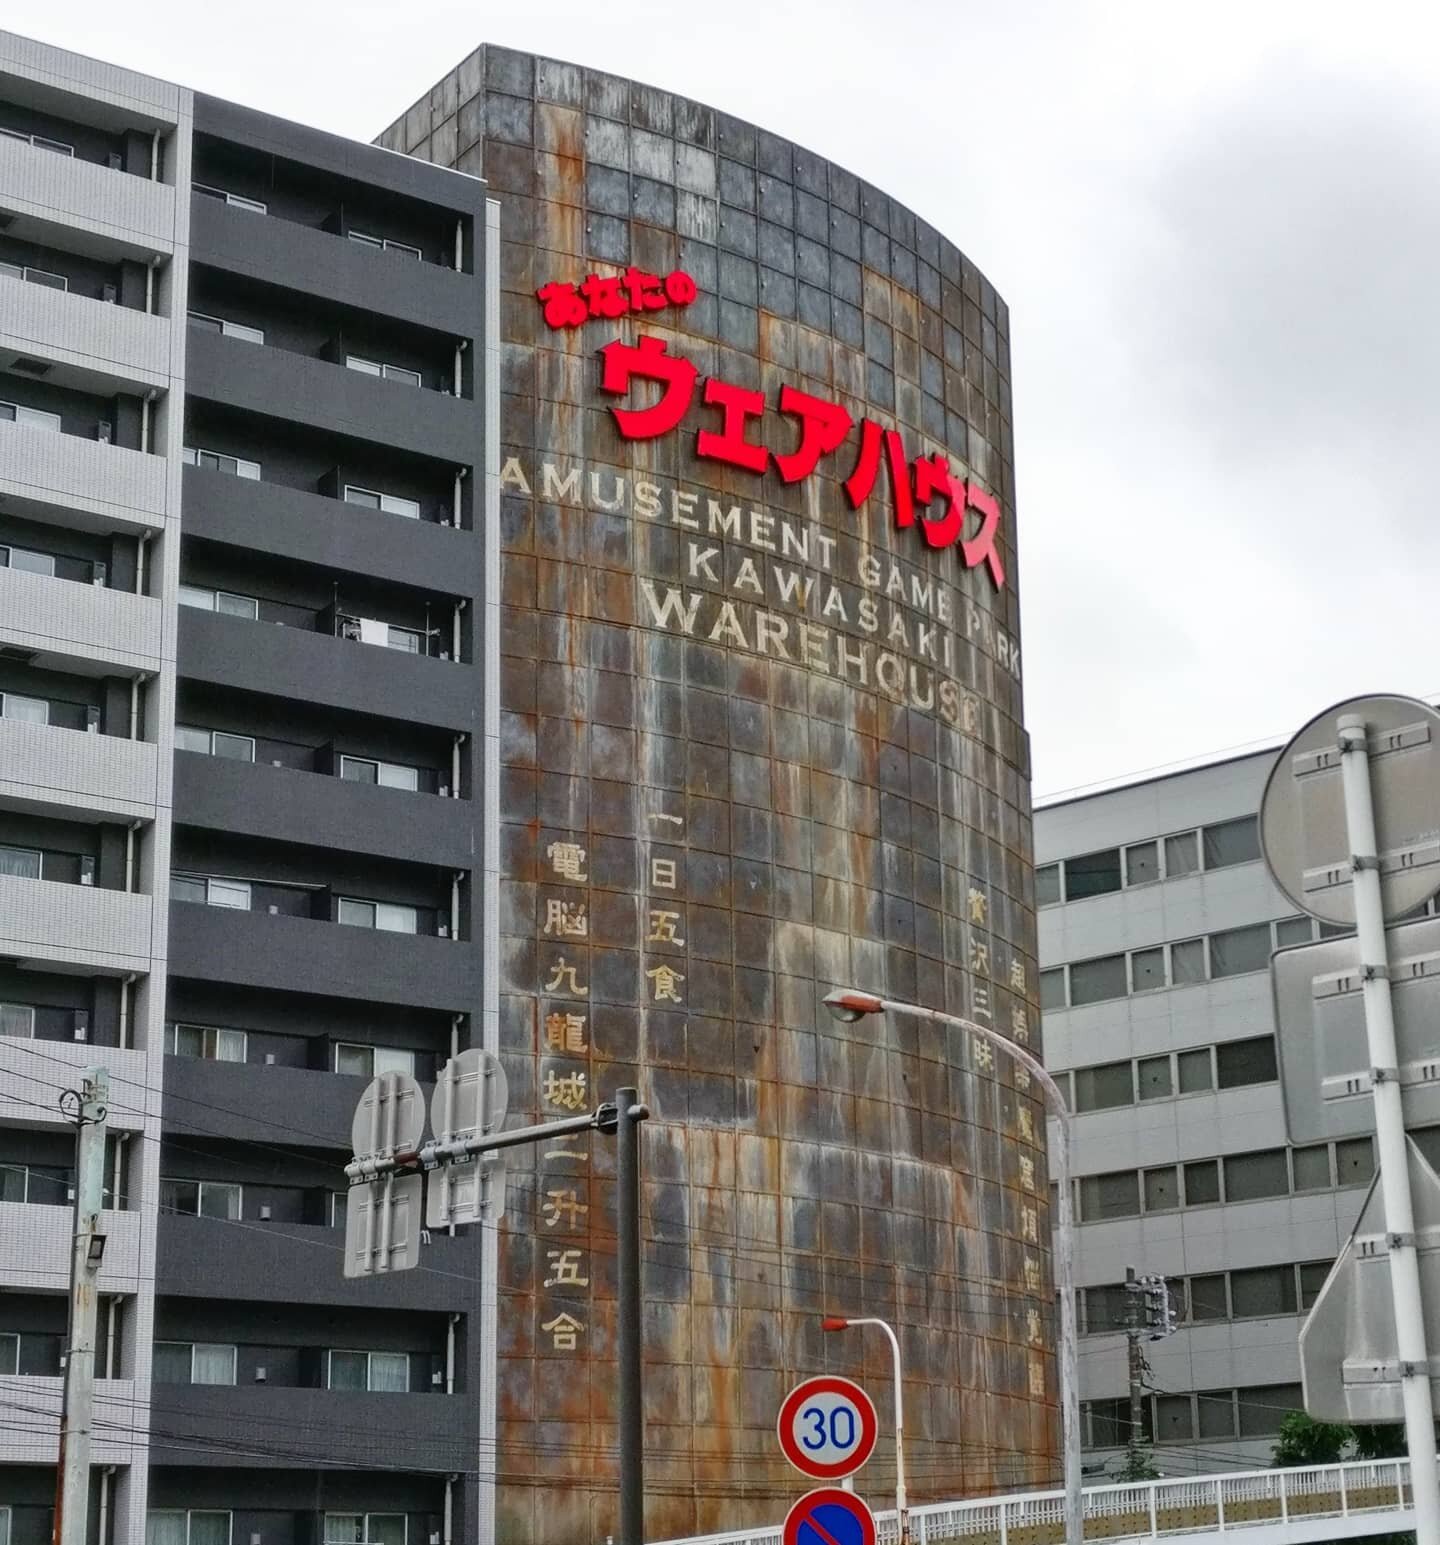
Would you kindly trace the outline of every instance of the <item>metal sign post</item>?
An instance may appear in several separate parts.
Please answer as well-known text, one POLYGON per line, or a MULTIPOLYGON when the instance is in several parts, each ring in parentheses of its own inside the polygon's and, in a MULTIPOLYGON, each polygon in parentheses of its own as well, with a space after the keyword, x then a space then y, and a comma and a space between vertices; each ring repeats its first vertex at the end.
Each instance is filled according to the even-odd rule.
POLYGON ((1440 822, 1436 821, 1440 715, 1416 700, 1388 697, 1348 701, 1310 721, 1282 752, 1268 782, 1261 812, 1266 862, 1280 887, 1311 915, 1356 926, 1398 1363, 1419 1545, 1440 1545, 1440 1491, 1414 1207, 1403 1110, 1385 925, 1387 918, 1415 908, 1440 888, 1440 822), (1376 803, 1382 803, 1387 840, 1383 851, 1377 837, 1376 803), (1376 769, 1382 793, 1380 802, 1372 783, 1372 758, 1384 766, 1376 769), (1336 761, 1341 781, 1337 812, 1336 761))

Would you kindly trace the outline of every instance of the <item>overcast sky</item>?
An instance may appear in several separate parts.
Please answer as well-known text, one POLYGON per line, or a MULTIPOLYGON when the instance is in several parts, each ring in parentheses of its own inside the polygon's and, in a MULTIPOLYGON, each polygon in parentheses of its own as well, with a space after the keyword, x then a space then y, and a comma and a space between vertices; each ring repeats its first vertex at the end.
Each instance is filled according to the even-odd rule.
POLYGON ((1329 702, 1361 691, 1440 692, 1436 423, 1440 392, 1440 14, 1435 6, 1271 1, 1087 0, 768 0, 763 6, 560 0, 502 6, 423 0, 149 0, 141 9, 77 0, 7 21, 49 41, 337 132, 370 139, 481 40, 549 53, 680 91, 762 124, 856 170, 931 220, 985 271, 1011 305, 1025 685, 1037 797, 1290 732, 1329 702))

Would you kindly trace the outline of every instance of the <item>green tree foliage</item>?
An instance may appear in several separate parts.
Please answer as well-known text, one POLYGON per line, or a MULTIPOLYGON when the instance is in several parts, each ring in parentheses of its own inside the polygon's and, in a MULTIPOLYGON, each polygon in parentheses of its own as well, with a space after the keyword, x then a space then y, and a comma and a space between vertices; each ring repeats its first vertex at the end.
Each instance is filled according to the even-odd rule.
POLYGON ((1294 1467, 1337 1462, 1354 1437, 1354 1431, 1347 1425, 1319 1422, 1302 1411, 1292 1411, 1285 1416, 1280 1425, 1277 1439, 1272 1449, 1274 1467, 1294 1467))

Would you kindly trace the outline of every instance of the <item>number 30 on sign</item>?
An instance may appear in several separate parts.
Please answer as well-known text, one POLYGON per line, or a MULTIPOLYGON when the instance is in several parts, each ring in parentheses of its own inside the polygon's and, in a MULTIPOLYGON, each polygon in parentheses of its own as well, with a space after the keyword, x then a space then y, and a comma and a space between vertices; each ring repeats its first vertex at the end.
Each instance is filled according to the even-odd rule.
POLYGON ((782 1404, 777 1422, 777 1433, 783 1454, 803 1474, 814 1479, 835 1480, 852 1474, 870 1458, 877 1438, 877 1413, 868 1395, 855 1382, 836 1376, 820 1376, 806 1380, 791 1391, 782 1404))

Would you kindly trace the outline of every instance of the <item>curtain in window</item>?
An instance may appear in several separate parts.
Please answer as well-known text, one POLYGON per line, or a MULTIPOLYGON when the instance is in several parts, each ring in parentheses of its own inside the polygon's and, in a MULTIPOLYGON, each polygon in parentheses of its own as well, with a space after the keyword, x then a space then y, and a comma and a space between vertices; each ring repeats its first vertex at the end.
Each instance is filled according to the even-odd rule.
POLYGON ((368 1386, 368 1357, 362 1352, 331 1350, 329 1357, 329 1388, 344 1390, 365 1390, 368 1386))
POLYGON ((371 1353, 370 1358, 370 1388, 375 1391, 404 1392, 409 1388, 409 1356, 402 1353, 371 1353))
POLYGON ((0 1004, 0 1036, 29 1038, 33 1035, 34 1017, 34 1009, 27 1005, 0 1004))
POLYGON ((154 1347, 153 1368, 153 1379, 157 1382, 171 1384, 188 1384, 191 1380, 191 1346, 187 1343, 157 1342, 154 1347))
POLYGON ((243 1063, 246 1059, 246 1035, 244 1031, 217 1029, 215 1033, 215 1060, 243 1063))
POLYGON ((231 1516, 229 1512, 197 1512, 189 1514, 189 1545, 229 1545, 231 1530, 231 1516))
POLYGON ((148 1514, 146 1533, 146 1545, 186 1545, 186 1514, 182 1511, 155 1511, 148 1514))
POLYGON ((368 1545, 405 1545, 406 1531, 406 1520, 404 1515, 381 1515, 373 1514, 368 1516, 368 1545))
POLYGON ((41 878, 41 855, 38 851, 5 847, 0 847, 0 875, 28 878, 41 878))
POLYGON ((326 1513, 324 1525, 324 1545, 360 1545, 364 1538, 364 1515, 333 1514, 326 1513))
POLYGON ((236 1349, 233 1345, 197 1344, 194 1348, 193 1371, 193 1383, 208 1385, 233 1385, 235 1381, 236 1349))

